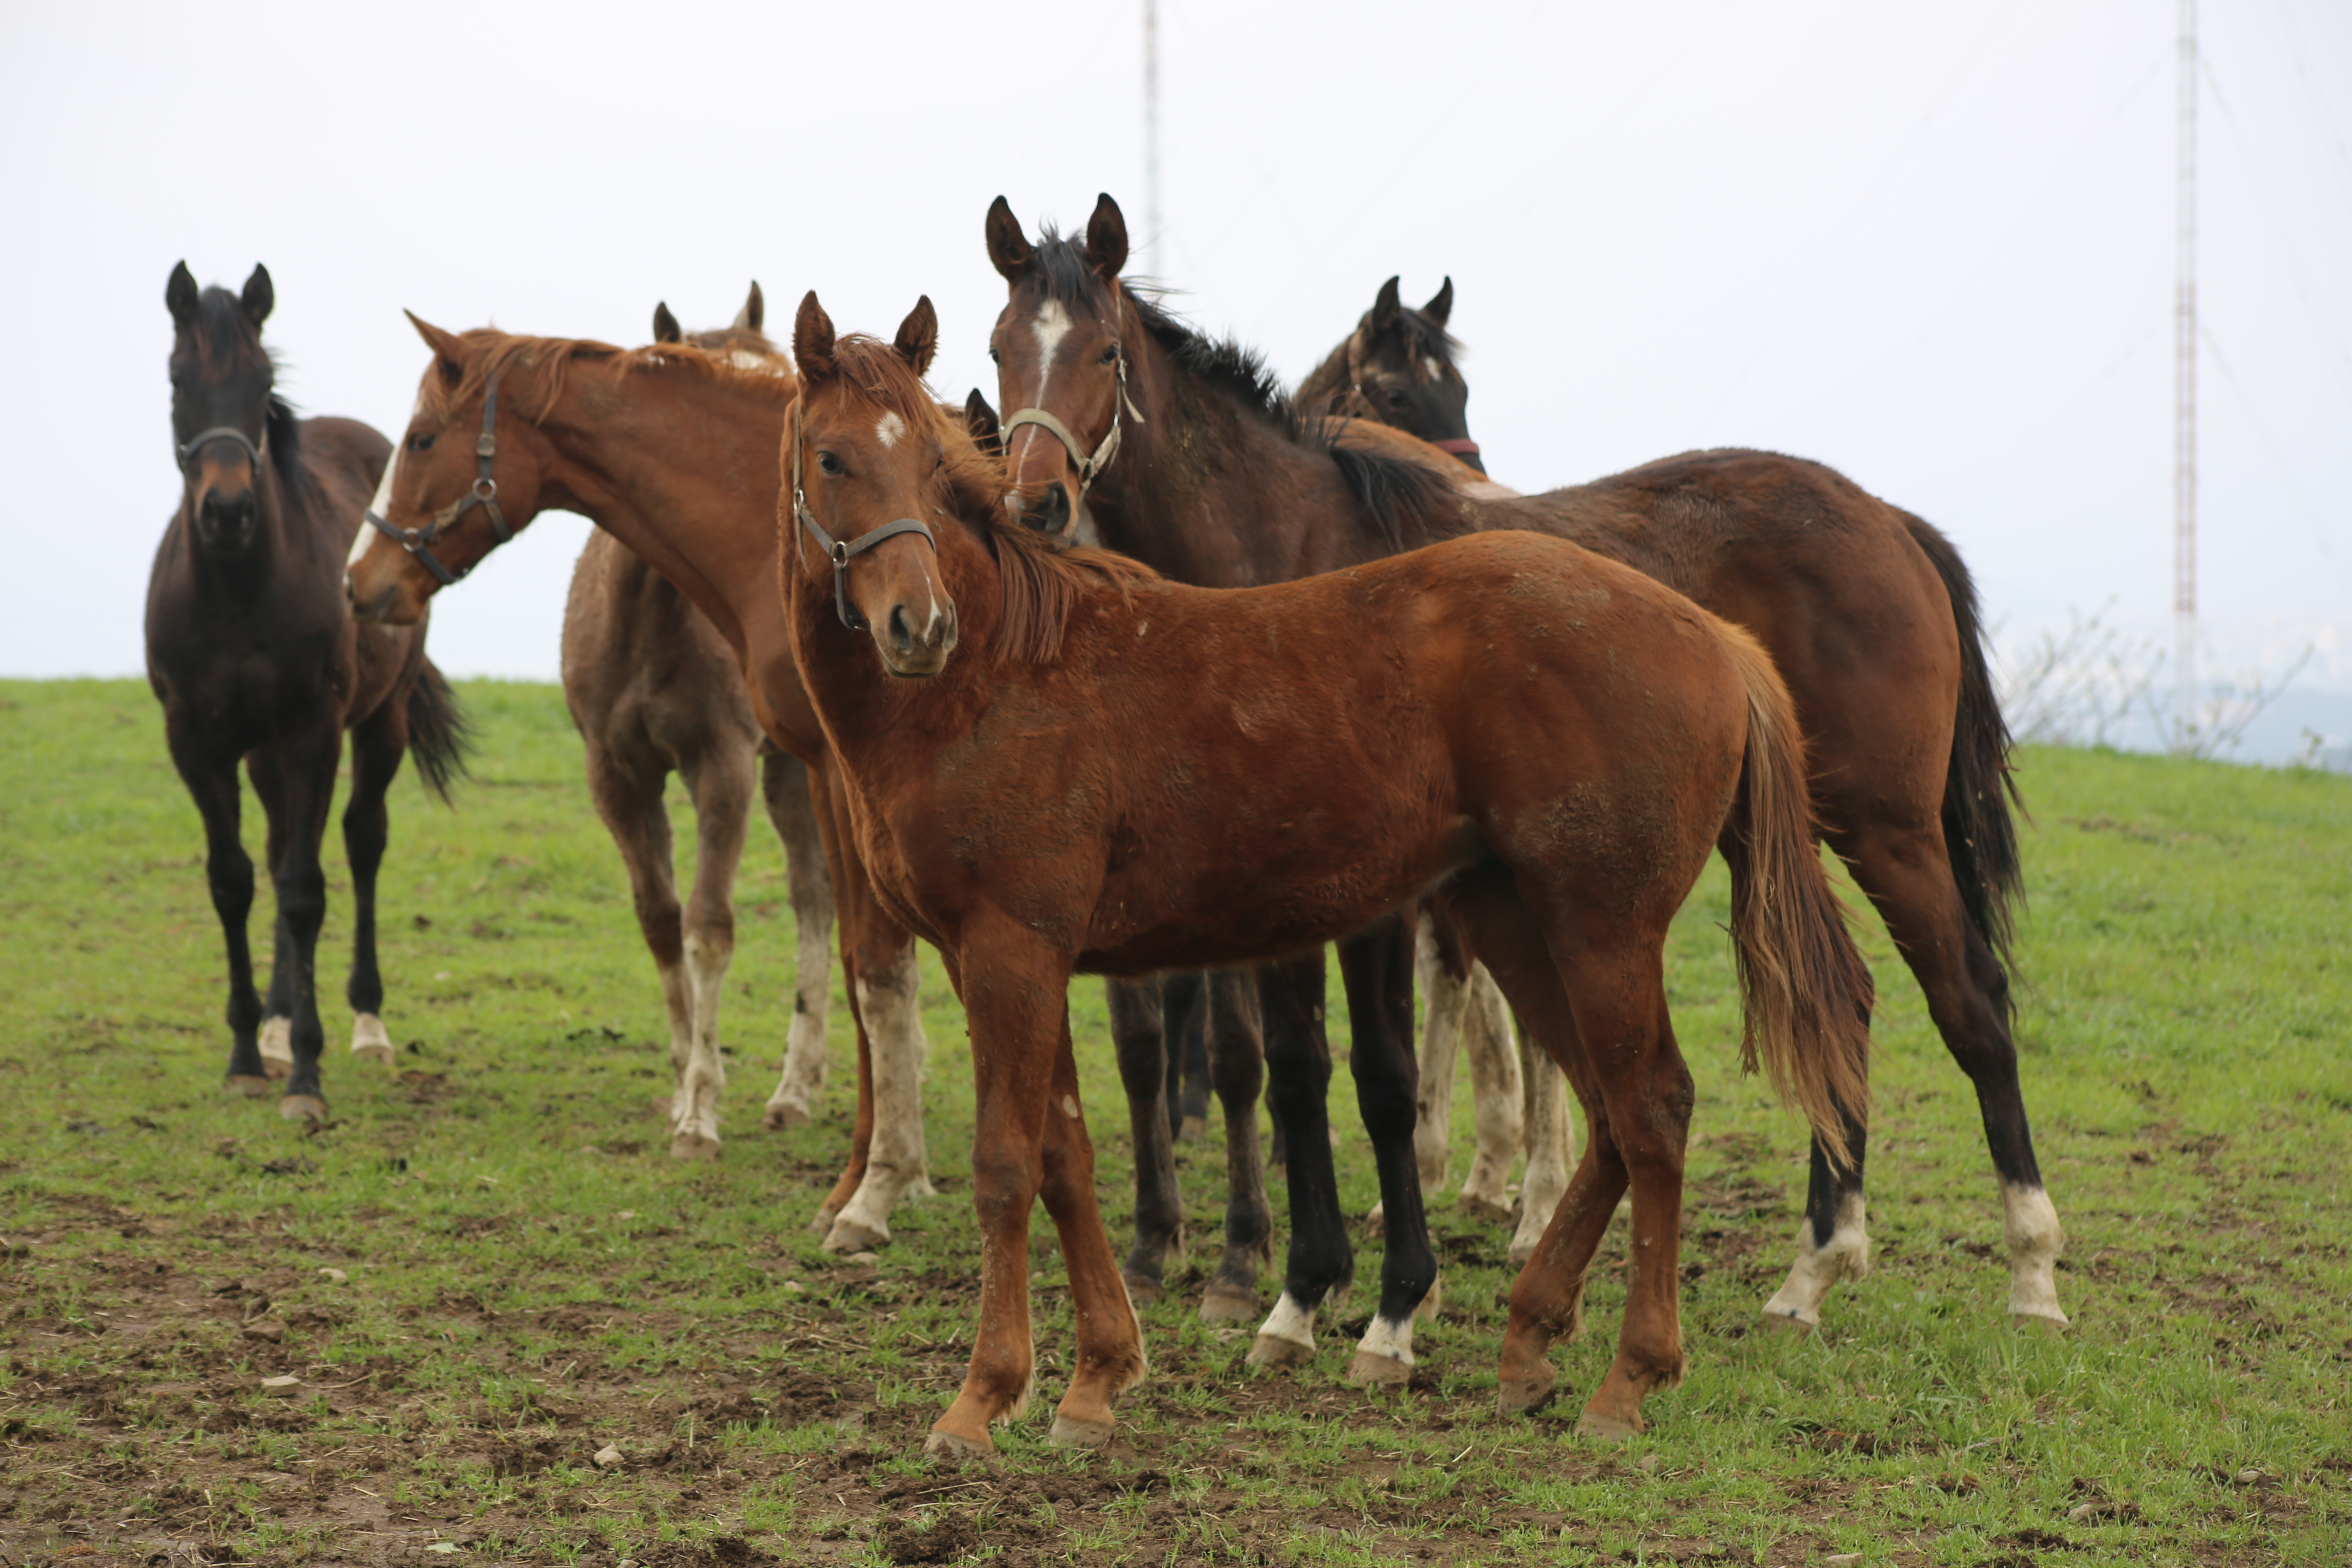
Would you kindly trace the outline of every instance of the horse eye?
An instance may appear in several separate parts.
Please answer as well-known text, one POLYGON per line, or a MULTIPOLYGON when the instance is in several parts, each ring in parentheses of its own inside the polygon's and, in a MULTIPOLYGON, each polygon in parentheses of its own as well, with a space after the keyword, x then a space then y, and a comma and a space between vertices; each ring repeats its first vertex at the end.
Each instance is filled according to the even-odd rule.
POLYGON ((999 351, 992 345, 988 349, 988 356, 992 363, 1002 363, 999 351))
POLYGON ((1404 405, 1407 400, 1402 393, 1392 389, 1385 391, 1384 395, 1390 405, 1393 407, 1401 407, 1404 405))
POLYGON ((429 449, 433 446, 436 437, 432 432, 411 433, 407 442, 408 448, 411 452, 420 454, 429 449))
POLYGON ((825 473, 834 476, 839 476, 845 472, 845 467, 834 453, 827 451, 821 451, 818 456, 819 468, 825 473))
POLYGON ((1106 365, 1113 363, 1118 359, 1120 351, 1118 343, 1113 343, 1104 348, 1098 362, 1106 365))

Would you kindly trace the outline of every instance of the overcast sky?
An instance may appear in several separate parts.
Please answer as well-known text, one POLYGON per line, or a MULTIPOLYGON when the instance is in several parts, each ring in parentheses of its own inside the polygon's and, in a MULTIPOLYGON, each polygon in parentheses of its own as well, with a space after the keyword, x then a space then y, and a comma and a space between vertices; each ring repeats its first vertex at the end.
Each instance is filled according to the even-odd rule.
MULTIPOLYGON (((1197 323, 1258 345, 1294 381, 1346 332, 1390 273, 1418 300, 1454 276, 1476 433, 1497 477, 1527 489, 1575 481, 1698 445, 1756 445, 1822 459, 1956 536, 2011 634, 2116 601, 2118 622, 2163 634, 2169 619, 2176 8, 2168 3, 1312 5, 1163 1, 1162 233, 1145 232, 1139 4, 782 6, 409 2, 397 5, 15 5, 0 29, 0 284, 16 307, 0 413, 12 548, 0 581, 0 674, 135 673, 148 560, 173 502, 163 285, 175 260, 234 289, 260 259, 278 287, 269 335, 299 405, 398 427, 425 359, 400 308, 440 323, 645 342, 656 299, 693 327, 725 321, 756 276, 781 321, 811 286, 842 325, 887 332, 923 290, 941 311, 940 391, 992 385, 983 340, 1003 296, 980 240, 984 208, 1002 191, 1023 219, 1081 223, 1099 189, 1120 197, 1147 267, 1197 323)), ((2201 158, 2202 599, 2221 667, 2279 666, 2308 645, 2307 692, 2352 694, 2352 502, 2337 475, 2352 447, 2352 7, 2325 0, 2205 5, 2201 158)), ((562 596, 585 524, 550 517, 436 606, 435 657, 452 672, 552 677, 562 596)))

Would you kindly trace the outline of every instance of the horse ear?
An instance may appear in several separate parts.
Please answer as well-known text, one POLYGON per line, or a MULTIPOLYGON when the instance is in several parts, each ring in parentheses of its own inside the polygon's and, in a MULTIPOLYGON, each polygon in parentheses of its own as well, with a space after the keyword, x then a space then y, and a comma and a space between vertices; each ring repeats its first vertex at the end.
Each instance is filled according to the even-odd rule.
POLYGON ((1102 193, 1087 227, 1086 258, 1097 275, 1107 279, 1117 278, 1125 266, 1129 252, 1129 237, 1119 205, 1107 193, 1102 193))
POLYGON ((258 330, 267 320, 274 306, 274 286, 266 267, 257 263, 242 289, 240 302, 243 309, 255 328, 258 330))
POLYGON ((1449 275, 1444 278, 1440 289, 1423 308, 1423 311, 1442 328, 1448 323, 1454 290, 1449 275))
POLYGON ((462 380, 464 370, 464 348, 461 341, 453 334, 425 321, 411 312, 403 310, 435 356, 437 367, 446 381, 453 386, 462 380))
POLYGON ((965 406, 966 426, 979 448, 991 455, 1002 455, 1001 425, 998 413, 976 386, 970 393, 965 406))
POLYGON ((1370 324, 1376 333, 1393 324, 1400 317, 1402 310, 1400 295, 1401 278, 1393 276, 1381 286, 1370 314, 1370 324))
POLYGON ((751 282, 747 300, 732 323, 733 329, 755 331, 762 331, 764 313, 764 302, 761 290, 757 281, 751 282))
POLYGON ((653 319, 654 330, 654 342, 657 343, 673 343, 682 342, 684 335, 680 324, 669 310, 665 301, 657 302, 653 319))
POLYGON ((810 289, 800 305, 795 321, 793 343, 793 357, 803 382, 829 377, 835 371, 834 348, 835 341, 835 328, 819 302, 816 293, 810 289))
POLYGON ((933 359, 937 346, 938 324, 935 308, 927 294, 919 297, 917 304, 901 324, 894 340, 894 348, 919 377, 926 373, 933 359))
POLYGON ((167 282, 165 303, 176 325, 186 328, 195 321, 200 300, 200 290, 185 262, 182 260, 174 268, 167 282))
POLYGON ((985 222, 986 243, 991 260, 996 270, 1010 282, 1018 280, 1019 277, 1034 261, 1034 252, 1003 195, 1000 195, 990 206, 985 222))

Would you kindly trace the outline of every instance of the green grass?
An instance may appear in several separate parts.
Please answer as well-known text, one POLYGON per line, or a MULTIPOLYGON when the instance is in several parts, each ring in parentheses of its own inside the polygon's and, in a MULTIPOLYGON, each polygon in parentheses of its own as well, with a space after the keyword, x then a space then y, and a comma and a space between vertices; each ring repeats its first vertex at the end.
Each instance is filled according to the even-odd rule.
MULTIPOLYGON (((1179 1300, 1145 1312, 1155 1377, 1124 1402, 1118 1443, 1086 1458, 1041 1446, 1071 1323, 1051 1247, 1038 1244, 1041 1407, 1005 1434, 993 1468, 937 1471, 919 1453, 970 1352, 976 1249, 963 1170, 971 1108, 960 1012, 927 959, 930 1149, 944 1196, 906 1208, 878 1267, 826 1258, 803 1227, 845 1151, 850 1084, 844 1011, 820 1121, 785 1136, 759 1130, 791 1005, 791 938, 780 851, 756 837, 740 880, 723 1159, 701 1167, 667 1159, 665 1026, 616 857, 584 800, 577 742, 551 687, 468 684, 482 752, 453 813, 401 782, 382 900, 394 1071, 361 1071, 342 1051, 349 886, 331 843, 325 977, 333 1123, 310 1137, 261 1104, 223 1099, 222 950, 202 878, 198 819, 165 761, 155 704, 137 682, 0 683, 0 1561, 145 1559, 191 1543, 261 1561, 847 1562, 1814 1562, 1841 1552, 1872 1563, 2335 1563, 2352 1557, 2352 1231, 2345 1174, 2352 1165, 2352 779, 2073 751, 2031 752, 2021 1043, 2044 1171, 2071 1238, 2058 1278, 2073 1331, 2021 1336, 2005 1323, 1997 1202, 1972 1100, 1874 922, 1864 942, 1881 980, 1871 1193, 1876 1268, 1834 1295, 1811 1341, 1754 1331, 1790 1251, 1803 1175, 1801 1127, 1736 1068, 1737 1022, 1718 867, 1676 927, 1670 981, 1677 1027, 1700 1086, 1685 1249, 1687 1382, 1649 1403, 1653 1434, 1620 1449, 1579 1442, 1572 1415, 1607 1364, 1622 1304, 1613 1237, 1594 1277, 1586 1338, 1556 1351, 1565 1408, 1511 1422, 1492 1415, 1504 1237, 1438 1205, 1446 1310, 1418 1339, 1427 1387, 1381 1397, 1344 1387, 1341 1333, 1302 1374, 1245 1374, 1246 1336, 1202 1328, 1179 1300), (303 1379, 290 1397, 258 1391, 278 1372, 303 1379)), ((1109 1226, 1125 1240, 1130 1175, 1098 984, 1083 982, 1072 1002, 1109 1226)), ((1212 1249, 1223 1197, 1214 1143, 1181 1152, 1196 1258, 1212 1249)), ((1350 1210, 1375 1198, 1342 1080, 1334 1116, 1350 1210)))

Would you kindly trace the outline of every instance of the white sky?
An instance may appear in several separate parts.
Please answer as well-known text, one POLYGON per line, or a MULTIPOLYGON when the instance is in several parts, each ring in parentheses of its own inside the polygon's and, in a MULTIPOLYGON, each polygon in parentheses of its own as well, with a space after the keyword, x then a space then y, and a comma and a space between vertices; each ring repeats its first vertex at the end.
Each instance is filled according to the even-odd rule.
MULTIPOLYGON (((2116 601, 2116 620, 2161 633, 2170 605, 2175 6, 2163 0, 1945 4, 1281 5, 1163 0, 1163 237, 1144 234, 1138 0, 1114 5, 417 4, 11 6, 0 26, 0 287, 16 307, 0 407, 11 560, 0 578, 0 673, 133 673, 149 555, 173 503, 163 286, 174 261, 233 288, 265 260, 279 300, 269 331, 298 404, 397 428, 425 361, 400 307, 437 322, 645 342, 657 298, 692 327, 723 321, 757 276, 780 323, 811 286, 843 326, 887 332, 923 290, 942 314, 940 390, 991 389, 983 340, 1003 293, 982 249, 982 215, 1001 190, 1023 219, 1081 223, 1100 188, 1120 197, 1148 267, 1198 323, 1256 343, 1293 380, 1343 335, 1392 271, 1415 300, 1454 275, 1476 432, 1497 477, 1527 489, 1582 479, 1696 445, 1755 445, 1821 458, 1956 535, 2011 633, 2116 601)), ((2352 507, 2336 472, 2352 447, 2352 7, 2329 0, 2205 5, 2202 162, 2202 602, 2218 660, 2234 669, 2319 647, 2304 686, 2352 694, 2352 507)), ((547 518, 436 608, 435 655, 452 672, 553 676, 562 594, 585 524, 547 518)))

